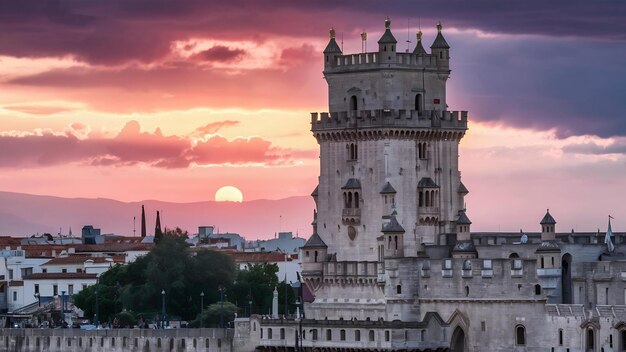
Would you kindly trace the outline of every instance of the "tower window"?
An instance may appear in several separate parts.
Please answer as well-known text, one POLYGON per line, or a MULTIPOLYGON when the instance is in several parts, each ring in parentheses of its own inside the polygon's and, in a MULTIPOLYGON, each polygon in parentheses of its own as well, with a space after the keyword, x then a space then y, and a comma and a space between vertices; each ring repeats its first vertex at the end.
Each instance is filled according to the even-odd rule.
POLYGON ((562 346, 563 344, 563 330, 561 329, 559 329, 558 334, 558 338, 559 346, 562 346))
POLYGON ((525 345, 525 327, 522 325, 518 325, 516 328, 516 345, 525 345))
POLYGON ((396 289, 397 293, 397 294, 401 294, 402 292, 402 287, 401 285, 397 285, 396 289))
POLYGON ((419 112, 423 111, 422 110, 422 98, 421 94, 417 94, 415 97, 415 110, 417 110, 419 112))
POLYGON ((535 295, 540 295, 541 293, 541 286, 538 284, 537 283, 534 287, 535 291, 535 295))
POLYGON ((358 109, 358 101, 356 96, 354 94, 350 99, 350 110, 353 111, 357 111, 358 109))

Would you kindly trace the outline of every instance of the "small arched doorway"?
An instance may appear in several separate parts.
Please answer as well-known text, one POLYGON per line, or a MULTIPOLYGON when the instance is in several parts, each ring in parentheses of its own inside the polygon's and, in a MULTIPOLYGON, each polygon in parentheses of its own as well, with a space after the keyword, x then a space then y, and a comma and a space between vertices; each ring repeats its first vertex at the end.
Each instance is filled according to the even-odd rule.
POLYGON ((415 110, 419 112, 420 114, 422 111, 422 98, 421 94, 416 94, 415 99, 415 110))
POLYGON ((357 98, 354 94, 350 99, 350 110, 353 111, 357 111, 358 109, 358 103, 357 98))
POLYGON ((561 274, 562 300, 562 304, 572 304, 571 291, 571 264, 572 256, 567 252, 562 258, 561 270, 561 274))
POLYGON ((466 350, 465 335, 463 329, 460 327, 456 327, 452 335, 451 343, 450 348, 450 352, 465 352, 466 350))

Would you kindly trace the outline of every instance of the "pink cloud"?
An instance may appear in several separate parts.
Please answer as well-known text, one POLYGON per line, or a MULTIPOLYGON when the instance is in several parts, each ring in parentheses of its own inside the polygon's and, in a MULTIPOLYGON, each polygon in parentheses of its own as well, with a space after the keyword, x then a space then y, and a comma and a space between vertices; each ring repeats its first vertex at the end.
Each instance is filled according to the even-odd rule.
MULTIPOLYGON (((0 154, 0 167, 28 168, 48 166, 78 162, 101 166, 124 166, 142 164, 160 168, 186 168, 193 164, 204 165, 231 164, 261 164, 288 163, 294 160, 291 152, 271 147, 271 142, 258 137, 229 139, 215 135, 196 142, 186 137, 176 136, 164 136, 158 127, 153 133, 142 132, 138 121, 129 121, 116 136, 91 135, 83 140, 70 133, 60 134, 47 131, 37 133, 0 135, 0 149, 7 152, 0 154)), ((200 129, 217 131, 222 127, 236 124, 236 121, 220 121, 200 128, 200 129)), ((301 158, 306 154, 301 154, 297 156, 301 158)), ((77 128, 82 126, 72 125, 77 128)))

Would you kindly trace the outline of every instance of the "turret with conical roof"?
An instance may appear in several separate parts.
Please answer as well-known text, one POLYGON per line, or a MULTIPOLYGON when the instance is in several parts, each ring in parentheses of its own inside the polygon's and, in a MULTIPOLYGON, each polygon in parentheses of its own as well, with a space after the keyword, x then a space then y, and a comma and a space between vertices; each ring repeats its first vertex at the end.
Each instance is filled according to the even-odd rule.
POLYGON ((334 28, 329 29, 329 41, 326 47, 323 52, 325 57, 325 67, 331 67, 335 65, 335 57, 342 54, 342 51, 340 47, 337 43, 335 37, 336 33, 334 28))
POLYGON ((542 228, 541 241, 551 241, 555 240, 555 228, 556 222, 550 213, 548 208, 546 213, 540 222, 542 228))
POLYGON ((437 67, 444 69, 449 69, 449 58, 450 60, 449 51, 450 47, 444 37, 442 33, 442 25, 440 21, 437 25, 437 35, 434 41, 431 46, 431 50, 432 54, 436 57, 437 61, 437 67))
POLYGON ((420 55, 426 55, 428 54, 424 48, 422 42, 422 30, 418 31, 416 35, 417 39, 417 43, 415 49, 413 50, 413 54, 420 55))
POLYGON ((378 41, 380 57, 381 63, 396 63, 396 48, 397 40, 393 35, 391 31, 391 20, 387 17, 385 21, 385 31, 381 37, 378 41))
POLYGON ((466 213, 465 209, 459 211, 458 215, 458 219, 456 221, 457 237, 457 241, 453 249, 453 257, 458 258, 477 258, 477 253, 475 247, 471 238, 470 226, 472 223, 466 213))

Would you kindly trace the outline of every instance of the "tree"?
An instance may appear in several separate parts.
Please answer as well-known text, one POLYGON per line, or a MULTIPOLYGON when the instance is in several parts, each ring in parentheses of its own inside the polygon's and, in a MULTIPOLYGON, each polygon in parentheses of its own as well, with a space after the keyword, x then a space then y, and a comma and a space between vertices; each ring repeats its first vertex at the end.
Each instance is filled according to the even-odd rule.
POLYGON ((95 293, 98 289, 100 321, 111 321, 115 313, 126 310, 142 313, 146 316, 153 316, 161 311, 161 291, 165 291, 166 310, 168 318, 176 317, 187 320, 193 319, 200 311, 200 293, 205 292, 204 303, 209 304, 219 301, 218 285, 222 285, 230 289, 236 274, 234 262, 231 257, 217 251, 203 250, 193 255, 185 241, 187 233, 178 229, 164 233, 160 240, 148 254, 127 265, 119 265, 102 274, 97 285, 90 286, 74 296, 74 303, 85 312, 87 317, 93 317, 95 305, 95 293))
POLYGON ((238 271, 237 278, 230 295, 229 300, 236 302, 237 306, 241 307, 245 307, 251 299, 252 302, 252 313, 259 314, 266 314, 271 312, 273 294, 274 288, 278 286, 278 279, 276 275, 279 267, 275 264, 263 263, 259 264, 249 265, 248 270, 242 270, 238 271))
POLYGON ((223 310, 222 307, 222 303, 220 302, 214 303, 208 306, 204 311, 202 317, 200 314, 190 323, 190 327, 219 327, 221 317, 220 312, 223 312, 223 319, 225 328, 231 322, 235 320, 235 313, 237 313, 238 309, 233 303, 226 301, 223 304, 223 310))

